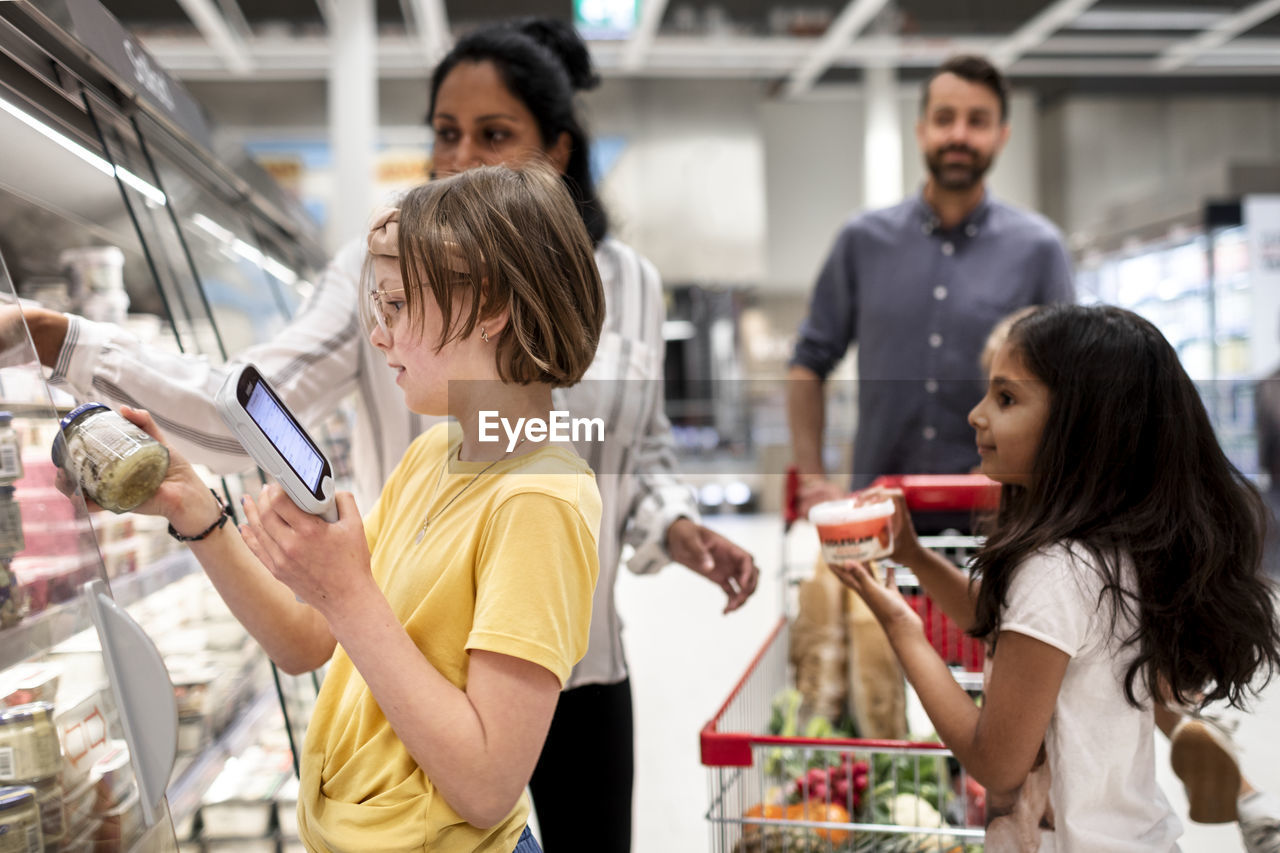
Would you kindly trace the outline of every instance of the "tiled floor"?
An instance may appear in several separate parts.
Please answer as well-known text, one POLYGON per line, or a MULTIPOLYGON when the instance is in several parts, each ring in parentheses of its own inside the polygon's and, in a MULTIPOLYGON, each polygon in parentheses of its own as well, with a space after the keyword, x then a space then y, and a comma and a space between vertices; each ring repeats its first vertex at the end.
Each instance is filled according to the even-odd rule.
MULTIPOLYGON (((711 584, 675 566, 654 577, 634 577, 624 572, 617 586, 618 605, 627 626, 625 635, 632 672, 637 731, 637 769, 635 807, 635 853, 696 853, 709 849, 710 830, 704 816, 708 805, 706 773, 699 761, 698 731, 722 703, 783 609, 779 574, 781 527, 773 515, 711 518, 708 523, 753 552, 762 570, 762 584, 754 598, 739 612, 723 617, 723 594, 711 584)), ((1280 793, 1280 685, 1272 684, 1249 715, 1241 715, 1237 737, 1244 771, 1258 787, 1280 793)), ((1243 850, 1235 825, 1207 826, 1188 823, 1180 845, 1185 853, 1236 853, 1243 850)), ((1186 803, 1181 786, 1168 767, 1168 745, 1157 735, 1158 772, 1166 794, 1185 820, 1186 803)), ((793 541, 791 554, 803 551, 806 545, 793 541)))

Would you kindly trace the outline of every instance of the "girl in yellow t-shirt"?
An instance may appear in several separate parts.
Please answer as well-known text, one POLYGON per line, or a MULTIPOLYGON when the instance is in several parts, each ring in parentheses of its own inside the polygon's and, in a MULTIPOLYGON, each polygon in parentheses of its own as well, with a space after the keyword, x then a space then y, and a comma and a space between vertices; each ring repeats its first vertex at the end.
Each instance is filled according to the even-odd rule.
MULTIPOLYGON (((603 294, 588 235, 563 183, 552 170, 535 164, 518 171, 499 166, 474 169, 411 190, 396 209, 378 217, 369 236, 367 327, 414 413, 452 416, 414 441, 364 521, 349 493, 338 494, 339 521, 330 524, 297 508, 277 484, 244 501, 246 525, 211 525, 224 512, 186 461, 174 452, 166 483, 141 510, 165 516, 178 534, 206 533, 190 546, 227 604, 282 669, 297 674, 330 662, 300 759, 299 833, 310 851, 539 851, 526 825, 529 808, 523 793, 541 750, 563 682, 586 650, 597 559, 600 502, 593 475, 569 445, 544 442, 535 426, 511 438, 498 426, 553 422, 551 389, 576 384, 592 360, 604 315, 603 294)), ((149 415, 127 409, 124 414, 159 439, 149 415)))

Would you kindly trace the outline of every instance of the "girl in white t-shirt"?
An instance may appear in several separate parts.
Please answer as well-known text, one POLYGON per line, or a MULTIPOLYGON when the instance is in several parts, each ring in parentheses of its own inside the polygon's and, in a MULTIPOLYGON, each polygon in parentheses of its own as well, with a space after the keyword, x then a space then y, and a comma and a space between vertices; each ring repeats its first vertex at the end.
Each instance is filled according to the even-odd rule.
POLYGON ((940 738, 988 793, 988 851, 1174 851, 1182 827, 1155 783, 1152 695, 1187 705, 1221 701, 1240 707, 1258 683, 1280 668, 1280 632, 1268 582, 1260 570, 1265 513, 1259 494, 1223 455, 1197 390, 1156 327, 1131 312, 1108 306, 1048 306, 1016 322, 992 362, 987 393, 970 414, 985 474, 1003 485, 993 530, 973 565, 972 579, 935 553, 920 546, 899 493, 894 560, 912 569, 935 602, 964 629, 988 642, 989 656, 983 706, 972 703, 925 638, 919 617, 896 591, 891 569, 883 586, 862 563, 833 567, 842 581, 862 595, 884 628, 940 738))

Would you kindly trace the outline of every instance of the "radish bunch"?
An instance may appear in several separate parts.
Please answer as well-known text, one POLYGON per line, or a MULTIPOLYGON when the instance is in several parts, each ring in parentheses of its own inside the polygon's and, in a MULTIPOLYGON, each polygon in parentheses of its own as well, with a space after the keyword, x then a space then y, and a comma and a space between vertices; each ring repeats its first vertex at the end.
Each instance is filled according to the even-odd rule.
POLYGON ((863 794, 868 786, 869 768, 865 761, 855 759, 851 753, 845 753, 838 764, 828 767, 813 767, 792 782, 791 800, 818 800, 846 805, 852 804, 852 811, 860 810, 863 794))

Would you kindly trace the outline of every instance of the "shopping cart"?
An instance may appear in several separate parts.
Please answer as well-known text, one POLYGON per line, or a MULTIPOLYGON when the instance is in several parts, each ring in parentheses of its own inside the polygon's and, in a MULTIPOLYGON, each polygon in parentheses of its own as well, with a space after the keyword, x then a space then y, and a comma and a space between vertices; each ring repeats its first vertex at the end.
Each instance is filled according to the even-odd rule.
MULTIPOLYGON (((853 738, 811 738, 771 734, 774 698, 791 685, 789 620, 785 612, 723 705, 701 731, 701 759, 708 772, 712 853, 847 853, 981 850, 985 815, 982 792, 941 744, 853 738)), ((927 637, 948 662, 960 685, 975 694, 981 691, 982 645, 958 630, 915 586, 915 579, 900 569, 897 582, 924 620, 927 637)), ((972 510, 986 505, 991 493, 986 478, 911 477, 879 482, 903 489, 912 512, 972 510)), ((971 536, 922 537, 921 542, 965 566, 979 542, 971 536)), ((787 553, 788 534, 784 534, 783 574, 792 585, 809 576, 814 562, 787 553)), ((789 531, 795 516, 785 519, 789 531)))

